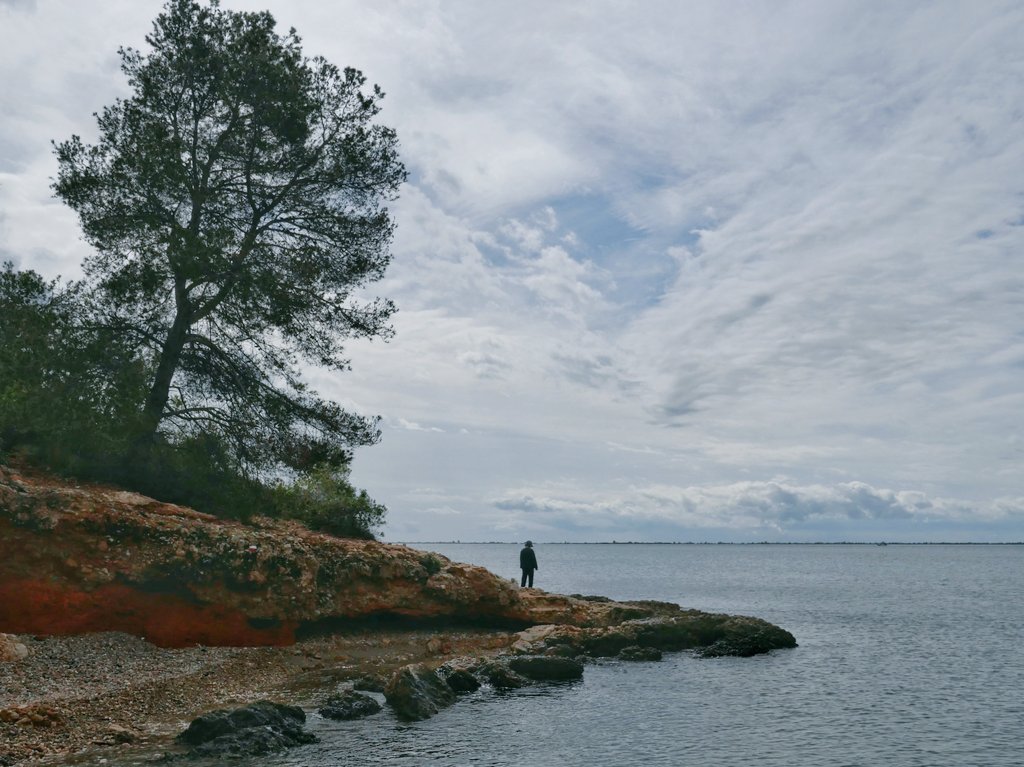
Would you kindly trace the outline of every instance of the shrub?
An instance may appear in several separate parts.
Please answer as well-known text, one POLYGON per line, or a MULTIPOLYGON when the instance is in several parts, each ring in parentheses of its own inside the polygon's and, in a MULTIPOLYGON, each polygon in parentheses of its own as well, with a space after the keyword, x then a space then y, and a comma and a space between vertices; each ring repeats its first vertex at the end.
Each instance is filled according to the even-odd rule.
POLYGON ((437 556, 432 553, 428 553, 420 557, 420 562, 428 574, 429 575, 434 575, 441 571, 442 567, 442 562, 437 556))
POLYGON ((349 483, 350 470, 347 466, 331 467, 321 465, 302 475, 290 484, 280 483, 273 488, 272 495, 273 514, 294 519, 302 522, 312 529, 343 537, 372 539, 383 524, 387 507, 371 499, 365 490, 358 490, 349 483))

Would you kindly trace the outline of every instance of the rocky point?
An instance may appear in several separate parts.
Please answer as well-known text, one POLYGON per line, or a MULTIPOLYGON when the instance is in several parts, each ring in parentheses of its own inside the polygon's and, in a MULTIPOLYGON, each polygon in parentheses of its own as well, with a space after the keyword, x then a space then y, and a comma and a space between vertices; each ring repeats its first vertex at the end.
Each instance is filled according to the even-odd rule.
POLYGON ((681 610, 677 605, 653 602, 624 603, 524 589, 485 570, 403 546, 370 541, 342 539, 311 531, 293 521, 256 518, 246 523, 222 519, 105 485, 79 484, 0 465, 0 631, 12 634, 73 634, 97 631, 120 631, 143 637, 158 646, 221 645, 289 645, 300 628, 351 625, 382 616, 455 625, 460 623, 527 629, 520 652, 612 655, 633 646, 667 649, 708 648, 708 653, 747 655, 796 644, 790 633, 758 619, 681 610))

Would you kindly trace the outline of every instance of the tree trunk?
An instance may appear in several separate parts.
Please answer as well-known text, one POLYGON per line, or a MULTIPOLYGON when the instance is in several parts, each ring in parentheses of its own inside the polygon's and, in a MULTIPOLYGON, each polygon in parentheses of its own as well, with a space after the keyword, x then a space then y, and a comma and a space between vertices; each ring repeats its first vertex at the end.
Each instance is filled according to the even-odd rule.
POLYGON ((169 390, 180 360, 181 355, 191 323, 191 319, 186 312, 179 308, 162 348, 159 362, 143 413, 140 431, 140 442, 152 443, 163 416, 169 396, 169 390))

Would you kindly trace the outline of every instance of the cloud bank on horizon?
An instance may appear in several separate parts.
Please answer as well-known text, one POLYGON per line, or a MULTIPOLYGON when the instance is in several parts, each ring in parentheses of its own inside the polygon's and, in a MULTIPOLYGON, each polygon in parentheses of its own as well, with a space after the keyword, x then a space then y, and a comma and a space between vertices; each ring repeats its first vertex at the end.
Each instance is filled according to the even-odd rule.
MULTIPOLYGON (((1017 3, 677 3, 403 2, 223 0, 228 9, 271 9, 282 28, 297 27, 308 53, 360 68, 387 92, 382 120, 398 129, 411 179, 393 210, 399 227, 389 276, 374 288, 400 305, 393 342, 352 346, 353 371, 344 375, 310 374, 319 390, 362 412, 384 414, 384 440, 356 457, 354 479, 390 508, 387 538, 398 540, 1023 540, 1024 536, 1024 7, 1017 3)), ((48 274, 74 275, 85 250, 72 214, 49 197, 48 180, 56 171, 48 140, 95 133, 91 114, 126 91, 115 54, 119 44, 141 46, 160 0, 119 0, 88 9, 70 0, 0 0, 0 257, 48 274)))

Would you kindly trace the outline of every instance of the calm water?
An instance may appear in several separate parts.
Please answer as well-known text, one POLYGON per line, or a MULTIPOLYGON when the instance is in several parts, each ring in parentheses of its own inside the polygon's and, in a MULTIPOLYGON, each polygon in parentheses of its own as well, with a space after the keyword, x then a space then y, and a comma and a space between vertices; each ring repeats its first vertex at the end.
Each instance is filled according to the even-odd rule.
MULTIPOLYGON (((333 723, 311 716, 310 725, 324 742, 259 762, 272 767, 336 765, 580 765, 851 766, 923 767, 1024 765, 1020 736, 1024 713, 1024 546, 854 546, 538 545, 540 568, 536 585, 552 591, 600 594, 619 599, 655 598, 711 611, 757 615, 793 631, 801 647, 756 658, 701 660, 686 654, 667 655, 661 663, 626 664, 608 660, 587 667, 583 682, 502 693, 481 689, 425 723, 401 724, 386 713, 361 722, 333 723)), ((509 577, 517 575, 517 545, 418 545, 460 561, 480 564, 509 577)))

